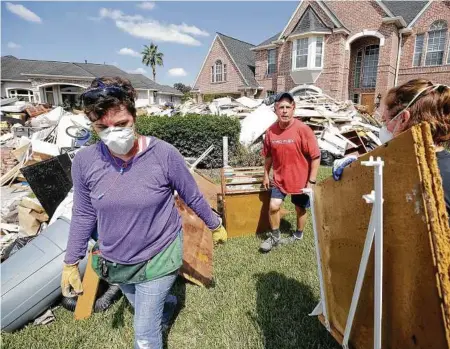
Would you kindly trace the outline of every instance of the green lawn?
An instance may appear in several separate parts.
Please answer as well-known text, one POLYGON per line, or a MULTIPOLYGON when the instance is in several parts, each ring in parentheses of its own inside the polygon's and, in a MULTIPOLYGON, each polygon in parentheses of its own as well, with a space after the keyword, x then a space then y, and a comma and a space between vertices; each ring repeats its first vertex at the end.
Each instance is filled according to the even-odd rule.
MULTIPOLYGON (((259 238, 240 238, 232 240, 215 250, 215 286, 207 290, 178 280, 174 291, 182 301, 183 306, 175 320, 166 339, 167 348, 200 348, 204 349, 215 348, 245 349, 262 348, 270 349, 299 348, 315 348, 320 349, 340 347, 319 322, 317 318, 308 316, 319 300, 319 286, 316 268, 312 228, 308 221, 304 239, 296 244, 279 248, 267 254, 258 253, 259 238)), ((54 348, 79 349, 132 348, 133 335, 132 322, 132 311, 123 297, 111 308, 103 313, 94 314, 88 321, 73 321, 73 314, 59 307, 55 313, 57 320, 51 324, 41 327, 29 326, 12 334, 2 334, 2 348, 7 349, 50 349, 54 348)), ((295 214, 289 214, 284 222, 282 231, 288 232, 291 224, 295 224, 295 214)), ((329 169, 321 168, 321 178, 331 175, 329 169)), ((287 207, 294 212, 290 201, 287 207)))

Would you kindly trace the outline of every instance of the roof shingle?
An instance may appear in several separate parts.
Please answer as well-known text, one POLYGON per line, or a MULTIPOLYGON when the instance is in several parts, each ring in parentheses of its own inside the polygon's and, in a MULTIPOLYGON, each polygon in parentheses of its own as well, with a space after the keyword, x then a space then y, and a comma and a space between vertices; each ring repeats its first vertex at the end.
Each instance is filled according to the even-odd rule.
POLYGON ((157 84, 152 80, 141 74, 130 74, 113 65, 88 63, 79 63, 37 60, 19 59, 13 56, 1 56, 1 62, 2 80, 26 80, 31 77, 25 74, 40 74, 84 78, 87 80, 97 77, 108 76, 118 76, 129 79, 134 88, 139 89, 149 89, 182 96, 181 92, 169 86, 157 84))
POLYGON ((395 16, 402 16, 408 25, 414 19, 427 3, 429 1, 388 1, 384 0, 383 3, 392 13, 395 16))
POLYGON ((255 47, 254 45, 231 37, 225 35, 220 33, 216 33, 226 48, 236 64, 238 68, 242 74, 244 79, 249 87, 257 87, 258 85, 255 78, 255 57, 254 52, 249 49, 255 47))
POLYGON ((316 13, 310 5, 305 11, 298 22, 296 26, 290 34, 290 35, 297 34, 302 34, 310 32, 331 32, 330 28, 326 26, 316 13))

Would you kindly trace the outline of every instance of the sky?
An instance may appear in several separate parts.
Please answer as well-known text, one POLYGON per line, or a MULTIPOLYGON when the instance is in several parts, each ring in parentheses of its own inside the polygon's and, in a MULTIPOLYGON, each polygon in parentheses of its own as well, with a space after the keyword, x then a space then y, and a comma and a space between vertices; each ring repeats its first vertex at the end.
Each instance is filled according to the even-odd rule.
POLYGON ((56 61, 101 63, 112 64, 127 72, 141 73, 152 78, 151 67, 147 67, 141 63, 141 50, 152 41, 164 55, 164 67, 157 67, 156 81, 163 84, 172 85, 178 81, 189 85, 193 84, 217 32, 257 45, 277 33, 283 30, 298 4, 297 1, 173 1, 140 2, 134 1, 66 1, 62 2, 26 1, 7 1, 1 0, 1 55, 12 55, 18 58, 56 61))

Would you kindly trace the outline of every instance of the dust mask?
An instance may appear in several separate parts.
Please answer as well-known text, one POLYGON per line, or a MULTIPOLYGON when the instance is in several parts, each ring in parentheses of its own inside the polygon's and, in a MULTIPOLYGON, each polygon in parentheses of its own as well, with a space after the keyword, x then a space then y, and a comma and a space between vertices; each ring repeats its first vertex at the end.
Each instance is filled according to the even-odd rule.
POLYGON ((109 127, 99 132, 99 137, 105 144, 111 152, 121 155, 127 154, 132 148, 134 144, 135 139, 135 135, 134 126, 130 127, 109 127))
POLYGON ((386 143, 392 139, 393 139, 394 136, 393 133, 388 130, 386 125, 383 125, 380 130, 379 133, 379 138, 382 144, 386 143))

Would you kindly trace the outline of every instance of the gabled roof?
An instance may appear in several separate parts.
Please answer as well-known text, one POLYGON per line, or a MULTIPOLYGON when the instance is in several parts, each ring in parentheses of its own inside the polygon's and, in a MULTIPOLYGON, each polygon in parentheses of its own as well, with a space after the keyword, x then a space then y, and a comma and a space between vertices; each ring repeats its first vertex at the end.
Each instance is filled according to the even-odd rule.
POLYGON ((225 35, 217 32, 217 36, 221 41, 225 47, 229 54, 232 60, 233 60, 242 76, 246 84, 251 87, 257 87, 258 85, 255 78, 255 57, 254 52, 249 49, 256 47, 254 45, 231 37, 225 35))
POLYGON ((319 17, 311 6, 308 6, 304 13, 302 15, 295 27, 289 35, 300 34, 311 32, 327 32, 331 33, 330 28, 326 26, 322 20, 319 17))
POLYGON ((13 56, 1 56, 1 80, 28 80, 31 76, 40 74, 45 75, 50 75, 68 77, 75 77, 88 80, 98 77, 107 76, 119 76, 129 79, 135 89, 148 89, 182 96, 181 92, 169 86, 157 84, 152 80, 141 74, 130 74, 113 65, 88 63, 80 63, 36 60, 20 59, 13 56))
POLYGON ((380 2, 382 2, 394 16, 402 16, 408 25, 416 17, 428 2, 429 1, 388 1, 384 0, 380 2))

